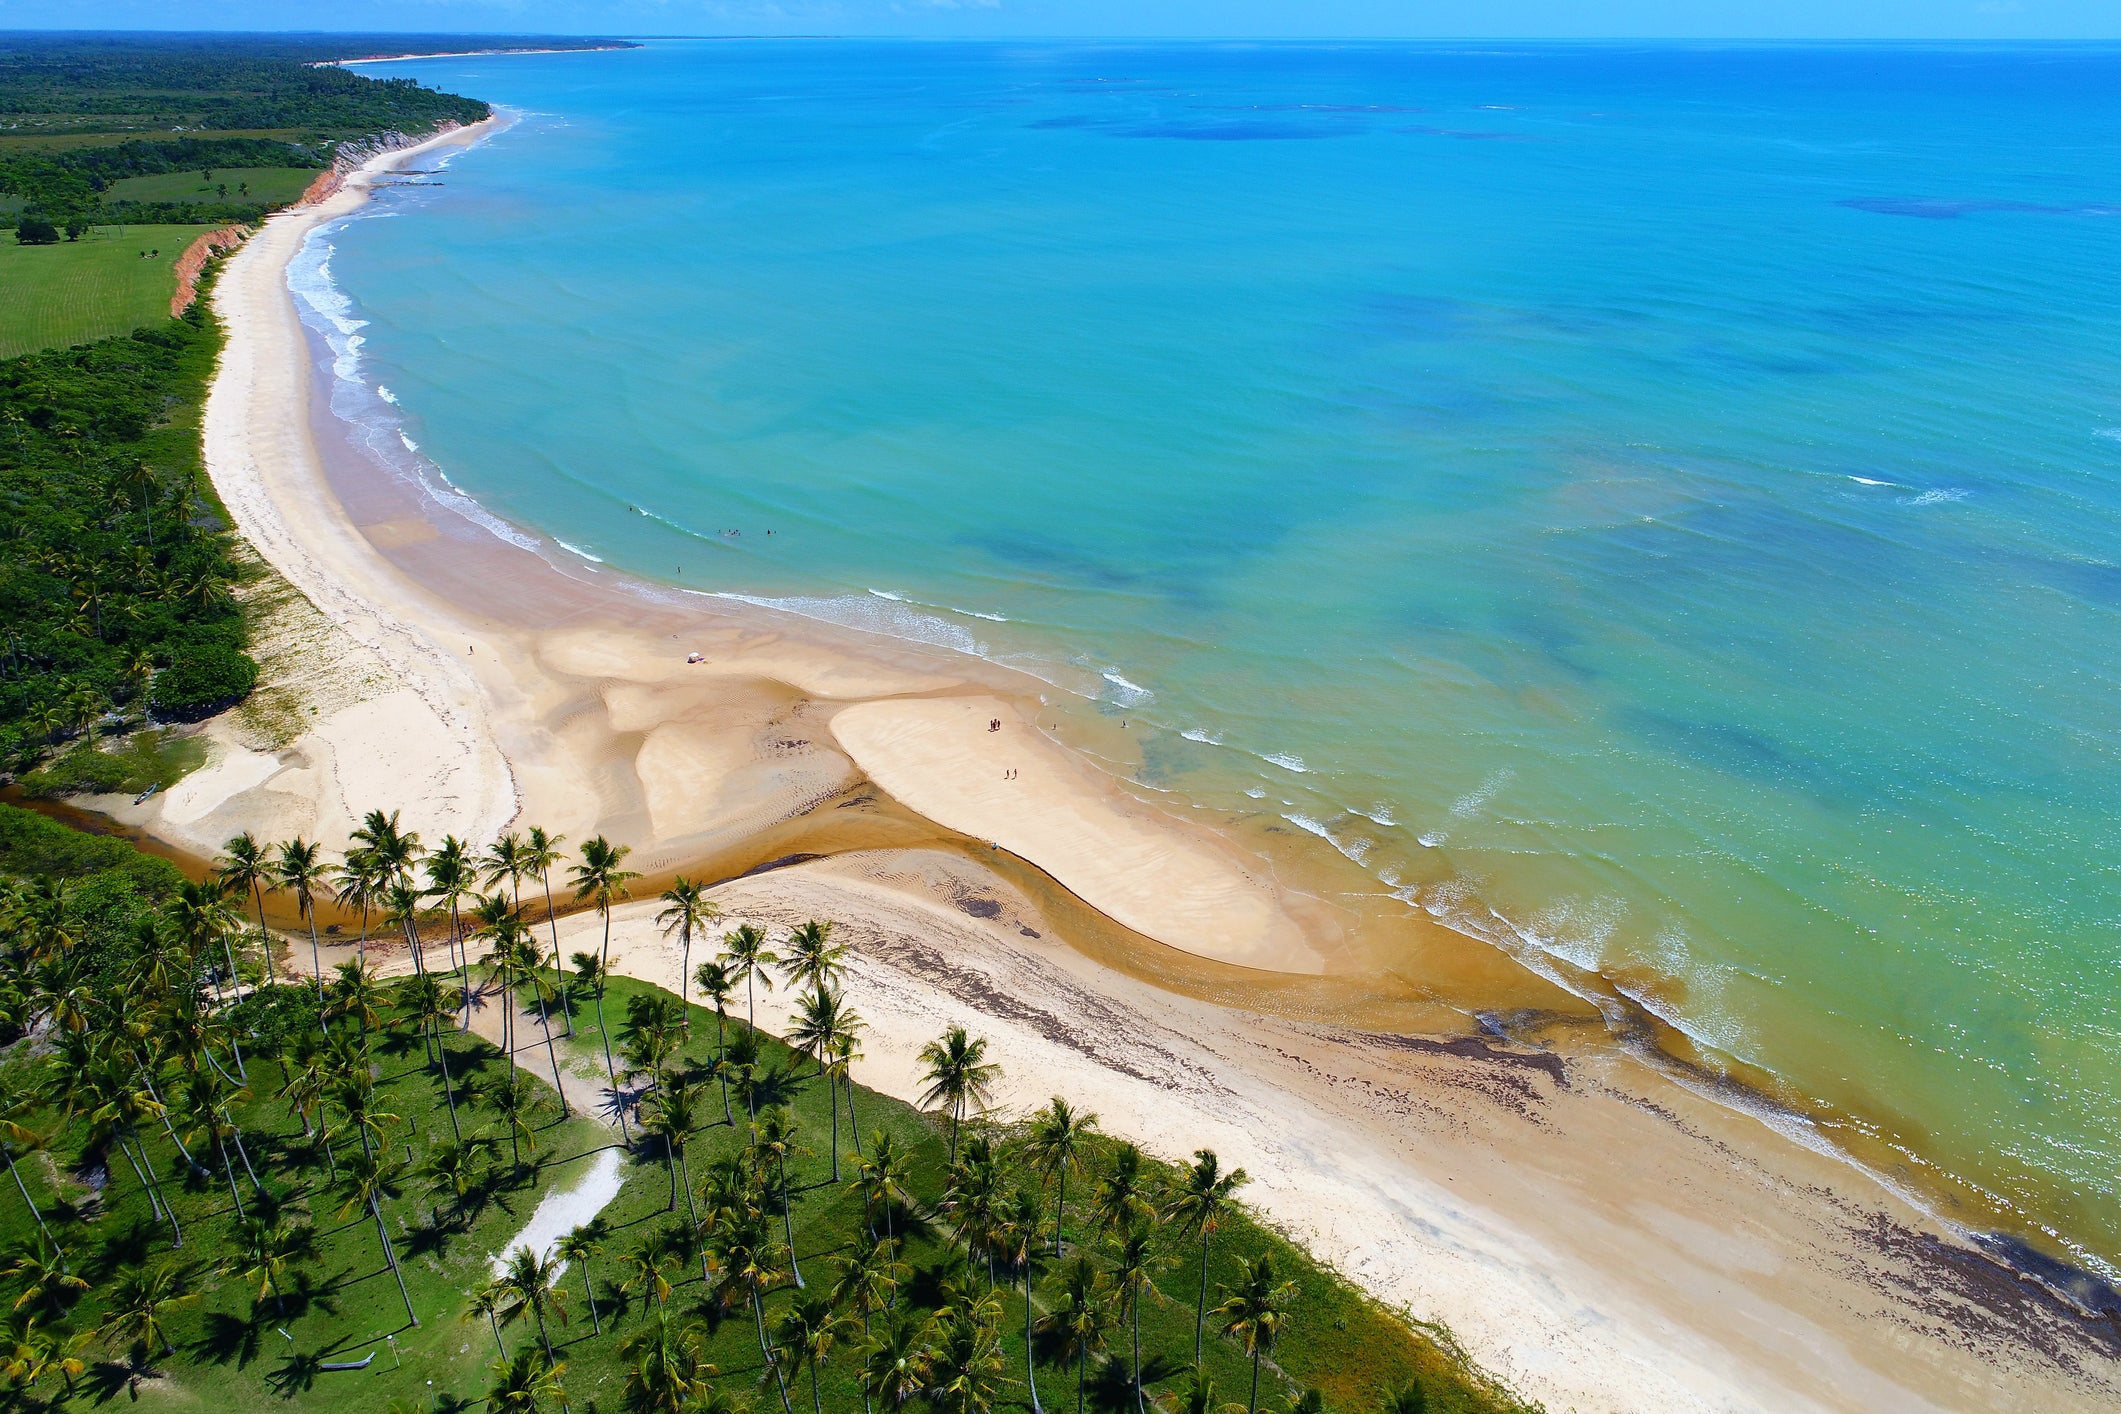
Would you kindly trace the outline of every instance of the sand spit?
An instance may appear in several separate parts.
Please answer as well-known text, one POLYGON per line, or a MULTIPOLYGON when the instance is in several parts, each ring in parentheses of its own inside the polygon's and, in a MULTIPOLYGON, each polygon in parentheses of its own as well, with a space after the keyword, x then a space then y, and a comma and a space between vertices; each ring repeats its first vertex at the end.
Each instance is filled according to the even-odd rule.
MULTIPOLYGON (((2112 1324, 2084 1320, 1953 1240, 1938 1224, 1864 1176, 1601 1045, 1576 1056, 1357 1020, 1376 1014, 1319 999, 1362 990, 1346 912, 1288 887, 1238 843, 1140 802, 1038 729, 1042 684, 997 666, 714 600, 638 587, 564 556, 519 548, 348 452, 322 401, 314 350, 287 291, 287 266, 315 227, 357 207, 379 174, 438 147, 479 140, 492 124, 374 158, 317 205, 279 215, 230 258, 213 296, 230 338, 204 421, 208 467, 241 532, 303 600, 286 606, 270 719, 215 723, 208 766, 147 806, 113 811, 172 844, 208 854, 237 829, 343 844, 362 811, 393 806, 431 842, 535 822, 577 841, 598 831, 629 844, 651 877, 682 868, 716 879, 725 909, 778 927, 809 915, 836 918, 860 953, 849 986, 871 1028, 859 1078, 889 1094, 911 1094, 916 1048, 954 1019, 990 1035, 1016 1109, 1060 1091, 1102 1112, 1107 1127, 1174 1158, 1204 1143, 1254 1174, 1253 1201, 1380 1297, 1451 1326, 1478 1360, 1553 1410, 2093 1409, 2121 1402, 2112 1324)), ((674 987, 677 955, 637 902, 614 918, 616 966, 674 987)), ((1506 1005, 1574 1017, 1588 1010, 1554 988, 1495 972, 1506 1005)), ((562 952, 586 945, 594 919, 563 919, 562 952)))

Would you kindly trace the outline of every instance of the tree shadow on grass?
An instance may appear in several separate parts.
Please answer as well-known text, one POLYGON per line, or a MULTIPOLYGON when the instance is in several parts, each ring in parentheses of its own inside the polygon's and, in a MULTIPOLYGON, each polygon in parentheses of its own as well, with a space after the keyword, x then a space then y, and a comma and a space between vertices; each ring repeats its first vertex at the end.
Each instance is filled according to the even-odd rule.
POLYGON ((123 1392, 133 1401, 138 1401, 140 1383, 161 1377, 164 1372, 155 1364, 144 1342, 135 1340, 123 1359, 99 1361, 92 1364, 82 1377, 81 1384, 97 1404, 107 1404, 123 1392))
POLYGON ((148 1258, 162 1229, 146 1219, 135 1218, 129 1224, 106 1235, 85 1263, 89 1279, 100 1283, 118 1269, 144 1263, 148 1258))

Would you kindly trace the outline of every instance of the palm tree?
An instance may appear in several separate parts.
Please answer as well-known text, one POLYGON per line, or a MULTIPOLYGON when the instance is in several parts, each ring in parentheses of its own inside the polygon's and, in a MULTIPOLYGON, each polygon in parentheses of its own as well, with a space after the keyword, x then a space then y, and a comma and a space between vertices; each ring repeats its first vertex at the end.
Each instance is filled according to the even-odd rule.
POLYGON ((1164 1207, 1164 1220, 1178 1224, 1182 1236, 1197 1232, 1202 1243, 1196 1325, 1195 1368, 1200 1366, 1206 1305, 1208 1261, 1213 1234, 1233 1204, 1235 1191, 1248 1180, 1242 1167, 1223 1175, 1215 1152, 1206 1148, 1195 1151, 1195 1161, 1179 1178, 1164 1207))
POLYGON ((684 1014, 684 1026, 689 1036, 690 1016, 686 989, 691 972, 690 955, 694 930, 704 928, 721 917, 720 908, 705 896, 705 887, 680 875, 660 897, 667 906, 656 915, 656 922, 666 935, 674 931, 679 933, 681 942, 680 1004, 684 1014))
POLYGON ((672 1328, 663 1313, 656 1313, 645 1328, 626 1338, 619 1347, 620 1358, 629 1363, 623 1397, 628 1414, 684 1414, 697 1410, 711 1388, 709 1380, 720 1372, 702 1358, 699 1328, 694 1325, 672 1328))
POLYGON ((1380 1400, 1380 1407, 1384 1414, 1428 1414, 1430 1405, 1425 1386, 1417 1378, 1387 1390, 1380 1400))
POLYGON ((1065 1186, 1069 1172, 1080 1167, 1082 1150, 1089 1136, 1097 1131, 1100 1122, 1095 1112, 1079 1113, 1061 1096, 1053 1096, 1047 1108, 1034 1116, 1024 1153, 1040 1171, 1042 1181, 1058 1181, 1053 1240, 1053 1253, 1059 1257, 1063 1246, 1063 1226, 1065 1219, 1065 1186))
POLYGON ((357 957, 365 958, 365 944, 371 912, 385 902, 385 892, 391 881, 382 862, 368 849, 356 849, 347 855, 331 880, 339 903, 358 909, 362 920, 357 938, 357 957))
POLYGON ((275 888, 293 893, 301 916, 307 925, 313 949, 313 970, 318 998, 321 1004, 324 993, 320 948, 316 928, 314 906, 317 891, 325 886, 324 868, 321 862, 321 846, 298 837, 280 844, 278 858, 273 867, 275 888))
POLYGON ((659 1312, 663 1309, 672 1288, 668 1273, 676 1262, 663 1233, 649 1233, 629 1248, 621 1261, 631 1274, 619 1285, 621 1290, 630 1293, 638 1286, 655 1299, 659 1312))
POLYGON ((549 1362, 554 1359, 547 1323, 548 1313, 564 1325, 568 1320, 564 1292, 552 1284, 560 1270, 560 1263, 552 1256, 542 1256, 526 1245, 519 1245, 510 1254, 499 1280, 518 1305, 533 1316, 549 1362))
POLYGON ((747 990, 747 1021, 750 1026, 756 1027, 755 986, 762 983, 770 992, 774 986, 770 968, 778 960, 768 946, 764 930, 746 923, 725 934, 721 959, 732 978, 742 980, 747 990))
POLYGON ((284 1316, 286 1307, 279 1279, 293 1267, 313 1261, 317 1255, 315 1227, 307 1223, 292 1224, 271 1212, 261 1212, 237 1224, 235 1232, 235 1252, 226 1260, 223 1270, 257 1284, 256 1300, 262 1301, 269 1292, 278 1310, 284 1316))
POLYGON ((359 1157, 351 1156, 341 1175, 340 1186, 347 1198, 337 1213, 341 1219, 364 1207, 370 1212, 375 1222, 386 1263, 397 1282, 410 1324, 416 1327, 420 1324, 412 1306, 381 1209, 381 1203, 385 1198, 394 1199, 401 1195, 402 1164, 375 1152, 364 1151, 359 1157))
POLYGON ((506 1360, 507 1354, 500 1328, 500 1319, 503 1312, 509 1309, 509 1294, 499 1281, 490 1280, 476 1285, 468 1295, 469 1299, 463 1319, 472 1320, 482 1316, 487 1319, 502 1359, 506 1360))
POLYGON ((523 930, 519 916, 509 900, 497 894, 476 898, 473 912, 477 925, 475 935, 489 940, 487 960, 490 980, 503 998, 501 1013, 502 1031, 501 1045, 512 1075, 515 1071, 513 1026, 515 1010, 514 988, 527 979, 516 945, 523 930))
POLYGON ((419 936, 419 914, 424 911, 423 895, 415 885, 400 879, 390 883, 382 895, 382 906, 385 911, 385 921, 399 927, 404 936, 418 975, 425 977, 424 955, 419 936))
POLYGON ((790 1265, 795 1285, 800 1289, 805 1285, 796 1255, 792 1230, 793 1192, 788 1183, 787 1160, 797 1150, 794 1141, 798 1126, 792 1113, 786 1106, 774 1106, 760 1113, 751 1125, 751 1147, 762 1162, 771 1160, 777 1168, 779 1184, 779 1199, 790 1265))
POLYGON ((997 1247, 1007 1266, 1018 1274, 1022 1283, 1025 1306, 1026 1378, 1033 1414, 1043 1414, 1036 1383, 1032 1287, 1033 1272, 1043 1241, 1044 1225, 1042 1195, 1020 1187, 996 1230, 997 1247))
POLYGON ((263 890, 274 882, 274 869, 265 849, 249 831, 229 839, 223 847, 223 857, 217 867, 217 876, 231 891, 248 893, 252 896, 257 914, 260 944, 266 963, 268 985, 275 984, 271 939, 266 927, 263 905, 263 890))
POLYGON ((949 1159, 955 1164, 960 1126, 968 1106, 984 1110, 991 1101, 991 1089, 1002 1073, 999 1065, 986 1062, 987 1040, 969 1038, 964 1027, 952 1025, 939 1040, 927 1044, 919 1055, 927 1088, 919 1098, 922 1106, 947 1106, 951 1120, 949 1159))
POLYGON ((49 1320, 63 1320, 72 1301, 90 1289, 90 1282, 69 1270, 63 1251, 45 1237, 17 1242, 10 1250, 0 1276, 18 1284, 19 1293, 11 1308, 16 1311, 29 1307, 39 1308, 49 1320))
MULTIPOLYGON (((878 1238, 866 1228, 858 1228, 850 1255, 836 1259, 838 1274, 830 1293, 833 1306, 846 1309, 861 1323, 863 1349, 871 1342, 871 1317, 888 1309, 910 1269, 898 1259, 896 1242, 878 1238)), ((865 1381, 865 1410, 871 1406, 865 1381)))
POLYGON ((822 988, 836 980, 844 970, 849 946, 831 941, 832 921, 809 920, 791 929, 780 957, 789 985, 822 988))
POLYGON ((887 1240, 894 1238, 891 1214, 894 1206, 911 1203, 911 1173, 910 1158, 902 1152, 894 1136, 888 1131, 880 1131, 873 1137, 868 1155, 857 1162, 857 1178, 853 1186, 863 1197, 864 1217, 872 1232, 876 1214, 880 1211, 884 1214, 887 1240))
POLYGON ((821 1369, 844 1330, 845 1324, 827 1293, 807 1291, 796 1295, 775 1327, 776 1348, 786 1360, 791 1373, 808 1368, 812 1387, 814 1414, 822 1414, 821 1369))
MULTIPOLYGON (((554 956, 558 955, 559 945, 554 905, 549 876, 562 857, 559 847, 564 841, 565 836, 549 835, 541 827, 533 826, 528 829, 522 853, 522 862, 528 876, 537 878, 544 893, 548 912, 548 924, 554 956)), ((567 1036, 572 1036, 571 1015, 568 1015, 567 1036)))
POLYGON ((427 895, 446 906, 450 917, 448 947, 452 970, 460 972, 460 986, 464 1007, 463 1026, 468 1030, 470 1003, 468 961, 461 958, 461 903, 472 892, 476 877, 467 844, 453 835, 445 835, 440 846, 423 861, 428 880, 427 895))
POLYGON ((1132 1350, 1130 1379, 1133 1387, 1137 1414, 1145 1414, 1141 1378, 1140 1307, 1143 1296, 1161 1301, 1162 1297, 1153 1279, 1164 1264, 1155 1247, 1153 1227, 1145 1220, 1133 1223, 1113 1249, 1110 1276, 1123 1301, 1129 1324, 1132 1350))
POLYGON ((699 1221, 685 1158, 690 1134, 698 1125, 697 1103, 682 1074, 669 1072, 655 1088, 651 1106, 642 1121, 643 1129, 661 1141, 670 1173, 670 1193, 666 1210, 674 1210, 681 1172, 689 1213, 696 1228, 699 1221))
POLYGON ((1000 1310, 991 1300, 955 1302, 936 1320, 930 1350, 928 1396, 942 1414, 988 1414, 1002 1385, 1004 1365, 996 1323, 1000 1310))
POLYGON ((1160 1395, 1155 1402, 1163 1414, 1224 1414, 1235 1407, 1221 1402, 1215 1380, 1196 1368, 1191 1374, 1186 1385, 1177 1390, 1160 1395))
POLYGON ((565 1363, 553 1363, 549 1357, 535 1347, 524 1347, 511 1360, 497 1361, 490 1366, 493 1381, 486 1399, 490 1414, 534 1414, 552 1400, 566 1401, 561 1377, 566 1368, 565 1363))
POLYGON ((537 1085, 530 1077, 517 1073, 506 1076, 497 1075, 475 1087, 473 1093, 478 1100, 494 1109, 506 1128, 510 1139, 513 1166, 519 1173, 522 1169, 521 1146, 527 1143, 532 1153, 536 1152, 535 1132, 529 1121, 545 1104, 537 1085))
POLYGON ((423 1043, 432 1031, 433 1049, 428 1053, 439 1065, 445 1097, 455 1139, 461 1144, 463 1138, 456 1109, 453 1084, 449 1071, 445 1023, 457 1012, 449 991, 431 975, 423 973, 399 983, 395 993, 401 1014, 422 1028, 423 1043))
POLYGON ((1080 1252, 1058 1273, 1058 1299, 1052 1311, 1038 1322, 1041 1329, 1059 1337, 1065 1353, 1073 1357, 1077 1365, 1078 1414, 1083 1412, 1088 1356, 1102 1347, 1110 1316, 1109 1289, 1100 1271, 1088 1255, 1080 1252))
POLYGON ((200 1302, 200 1294, 192 1288, 190 1270, 175 1263, 163 1262, 149 1266, 137 1265, 122 1269, 111 1286, 101 1331, 138 1341, 152 1353, 158 1345, 164 1354, 175 1355, 175 1350, 168 1337, 167 1322, 172 1313, 200 1302))
MULTIPOLYGON (((863 1025, 860 1018, 849 1013, 843 1020, 843 1029, 829 1044, 829 1056, 822 1068, 829 1085, 836 1086, 844 1093, 849 1119, 849 1132, 857 1157, 861 1155, 861 1140, 855 1106, 855 1087, 852 1077, 852 1064, 864 1057, 857 1032, 863 1025)), ((835 1180, 838 1176, 837 1152, 835 1136, 835 1180)))
POLYGON ((716 1054, 713 1069, 721 1084, 726 1118, 733 1124, 733 1117, 729 1115, 727 1071, 724 1065, 726 1034, 726 1004, 736 984, 727 967, 720 960, 708 960, 702 962, 694 972, 693 979, 715 1011, 717 1018, 716 1054))
POLYGON ((491 1154, 497 1142, 487 1136, 476 1135, 467 1141, 433 1143, 420 1163, 416 1171, 436 1200, 433 1212, 435 1227, 441 1228, 440 1199, 446 1195, 450 1200, 454 1216, 460 1223, 466 1215, 466 1201, 486 1180, 491 1168, 491 1154))
MULTIPOLYGON (((609 969, 610 910, 613 901, 626 896, 625 882, 639 876, 636 872, 623 869, 620 864, 630 852, 629 846, 611 844, 601 836, 595 836, 584 843, 581 863, 571 871, 576 901, 593 903, 600 915, 604 937, 598 966, 606 974, 609 969)), ((607 1071, 614 1094, 619 1090, 615 1061, 603 1009, 603 988, 600 983, 596 992, 597 1017, 607 1060, 607 1071)), ((625 1107, 621 1103, 619 1110, 623 1137, 625 1130, 625 1107)))
POLYGON ((784 1414, 792 1414, 783 1370, 766 1334, 763 1303, 765 1294, 781 1283, 781 1249, 772 1237, 768 1221, 755 1209, 731 1212, 707 1234, 724 1297, 739 1296, 752 1308, 761 1355, 774 1375, 784 1414))
POLYGON ((1156 1208, 1150 1197, 1150 1179, 1141 1150, 1131 1142, 1122 1141, 1113 1150, 1109 1167, 1099 1180, 1092 1197, 1101 1235, 1127 1230, 1139 1222, 1155 1218, 1156 1208))
POLYGON ((868 1340, 861 1350, 862 1366, 860 1377, 867 1408, 873 1400, 882 1403, 887 1411, 897 1412, 926 1390, 932 1354, 926 1340, 927 1325, 909 1312, 890 1322, 868 1340))
POLYGON ((1241 1260, 1238 1283, 1222 1287, 1227 1297, 1216 1309, 1224 1334, 1236 1338, 1252 1360, 1251 1385, 1246 1414, 1257 1414, 1259 1373, 1262 1357, 1270 1352, 1289 1321, 1288 1308, 1297 1294, 1296 1282, 1282 1278, 1270 1250, 1251 1260, 1241 1260))
MULTIPOLYGON (((40 1210, 32 1198, 16 1165, 16 1154, 18 1150, 26 1154, 40 1151, 49 1145, 51 1137, 30 1128, 11 1118, 0 1119, 0 1150, 24 1203, 45 1238, 57 1244, 40 1210)), ((18 1114, 28 1111, 36 1102, 29 1097, 22 1097, 13 1107, 18 1114)))
POLYGON ((554 1253, 562 1262, 580 1265, 584 1284, 586 1306, 591 1316, 595 1333, 601 1336, 601 1321, 595 1297, 589 1263, 600 1251, 609 1233, 608 1226, 600 1216, 572 1229, 555 1243, 554 1253))
POLYGON ((329 989, 326 1009, 331 1016, 355 1019, 363 1035, 381 1024, 379 1006, 386 1003, 386 996, 378 984, 375 975, 366 968, 363 960, 357 957, 339 965, 335 970, 335 979, 329 989))
POLYGON ((841 993, 822 981, 799 999, 796 1017, 787 1039, 798 1051, 813 1056, 827 1081, 832 1121, 832 1181, 840 1182, 840 1155, 838 1146, 839 1082, 846 1065, 833 1060, 843 1045, 851 1055, 857 1030, 866 1024, 845 1004, 841 993))

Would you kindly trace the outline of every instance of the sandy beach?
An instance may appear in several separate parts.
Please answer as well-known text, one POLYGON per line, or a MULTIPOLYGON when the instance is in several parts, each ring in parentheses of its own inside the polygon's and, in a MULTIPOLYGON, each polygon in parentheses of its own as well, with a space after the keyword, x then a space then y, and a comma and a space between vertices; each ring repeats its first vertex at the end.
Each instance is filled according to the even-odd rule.
MULTIPOLYGON (((143 807, 101 803, 168 844, 209 856, 237 830, 318 838, 335 851, 366 809, 395 808, 430 842, 536 823, 576 841, 598 832, 632 846, 644 896, 677 869, 711 880, 728 915, 771 926, 831 917, 858 948, 850 992, 870 1028, 858 1079, 895 1096, 914 1092, 914 1052, 952 1020, 990 1036, 1012 1109, 1060 1092, 1101 1113, 1107 1129, 1173 1158, 1207 1144, 1252 1174, 1251 1201, 1386 1302, 1450 1327, 1476 1361, 1551 1410, 2094 1409, 2121 1400, 2120 1335, 1976 1251, 1915 1204, 1827 1151, 1798 1121, 1771 1126, 1614 1046, 1590 1006, 1462 938, 1335 890, 1229 832, 1168 815, 1064 745, 1040 720, 1043 684, 991 663, 648 586, 512 543, 353 455, 323 402, 315 351, 287 290, 287 265, 316 227, 356 208, 391 167, 484 134, 474 128, 376 158, 319 203, 278 216, 227 261, 212 296, 230 337, 204 420, 209 471, 240 531, 281 580, 258 649, 269 679, 257 702, 208 726, 209 764, 143 807), (1537 1048, 1478 1034, 1465 998, 1536 1018, 1537 1048), (1371 963, 1388 932, 1406 978, 1387 983, 1371 963)), ((678 956, 639 901, 614 914, 615 967, 675 988, 678 956)), ((563 919, 562 953, 587 942, 594 918, 563 919)))

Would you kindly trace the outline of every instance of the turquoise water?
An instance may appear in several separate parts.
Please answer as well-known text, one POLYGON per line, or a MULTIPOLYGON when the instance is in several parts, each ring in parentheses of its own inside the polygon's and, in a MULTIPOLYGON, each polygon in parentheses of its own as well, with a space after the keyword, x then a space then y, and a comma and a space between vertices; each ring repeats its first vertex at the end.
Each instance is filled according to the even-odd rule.
POLYGON ((2113 806, 2121 800, 2121 50, 695 43, 617 54, 419 62, 389 70, 525 110, 521 124, 330 236, 330 272, 363 320, 357 378, 388 387, 421 454, 496 513, 618 567, 1020 662, 1146 730, 1146 781, 1219 806, 1278 812, 1333 843, 1414 905, 1520 953, 1605 973, 1672 1022, 2115 1256, 2121 887, 2113 806))

